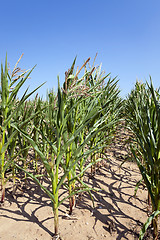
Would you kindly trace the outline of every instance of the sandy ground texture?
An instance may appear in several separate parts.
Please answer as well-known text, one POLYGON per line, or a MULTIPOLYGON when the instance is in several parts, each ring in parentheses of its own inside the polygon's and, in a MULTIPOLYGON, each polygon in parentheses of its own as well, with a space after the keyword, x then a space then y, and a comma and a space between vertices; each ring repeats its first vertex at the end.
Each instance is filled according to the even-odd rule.
MULTIPOLYGON (((60 240, 103 240, 138 239, 138 234, 143 224, 147 218, 147 192, 142 185, 137 193, 136 199, 134 196, 134 191, 137 181, 141 179, 139 172, 135 163, 131 162, 126 162, 121 168, 119 167, 123 160, 128 156, 127 149, 121 144, 123 139, 119 139, 118 141, 112 144, 111 148, 107 150, 107 154, 94 177, 85 176, 86 183, 90 186, 101 189, 100 192, 95 192, 94 194, 95 208, 93 208, 92 202, 87 193, 84 193, 82 197, 77 197, 77 203, 72 216, 68 216, 68 201, 64 202, 64 204, 60 206, 59 215, 59 222, 60 240)), ((30 187, 27 189, 18 188, 13 198, 10 193, 12 188, 9 185, 7 189, 5 203, 0 208, 0 240, 51 240, 53 235, 54 227, 54 222, 51 203, 49 199, 31 179, 30 182, 30 187)), ((147 239, 152 239, 152 236, 148 234, 147 239)))

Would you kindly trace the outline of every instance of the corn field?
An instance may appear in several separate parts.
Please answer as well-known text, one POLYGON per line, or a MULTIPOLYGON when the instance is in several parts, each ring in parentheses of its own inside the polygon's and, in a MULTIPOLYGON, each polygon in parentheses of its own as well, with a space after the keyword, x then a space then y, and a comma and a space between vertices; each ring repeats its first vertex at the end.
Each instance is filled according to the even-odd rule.
POLYGON ((12 195, 16 195, 17 182, 23 182, 25 188, 29 185, 28 179, 32 179, 43 191, 51 201, 54 220, 53 225, 53 239, 60 239, 61 226, 59 226, 59 208, 67 199, 69 208, 69 215, 72 215, 73 211, 76 207, 77 196, 81 196, 86 191, 93 202, 94 209, 94 193, 98 194, 102 189, 90 187, 84 180, 84 176, 86 172, 92 177, 95 177, 98 165, 103 159, 105 155, 105 151, 110 145, 115 138, 118 127, 125 124, 125 129, 131 133, 131 137, 129 141, 131 160, 136 162, 142 177, 141 181, 137 182, 136 191, 138 190, 139 185, 143 183, 148 192, 148 204, 151 208, 147 222, 143 226, 139 234, 139 239, 143 239, 148 227, 152 225, 154 239, 158 239, 158 216, 160 213, 160 95, 159 90, 155 90, 151 78, 149 83, 136 82, 135 86, 126 99, 121 99, 117 78, 111 78, 110 74, 106 74, 101 70, 101 66, 96 67, 90 64, 90 57, 85 61, 81 68, 76 68, 76 57, 70 68, 64 73, 64 83, 60 87, 60 80, 58 76, 58 88, 55 93, 51 88, 47 92, 45 101, 37 94, 33 99, 33 95, 43 84, 39 86, 33 91, 28 93, 29 89, 25 91, 20 99, 18 95, 23 85, 30 76, 34 68, 29 71, 23 71, 18 67, 19 59, 12 72, 8 67, 7 56, 6 57, 5 64, 1 66, 0 107, 0 170, 1 192, 1 207, 4 203, 7 183, 12 181, 12 195), (44 178, 49 181, 49 187, 45 186, 44 178), (60 191, 68 194, 66 195, 60 194, 60 191))

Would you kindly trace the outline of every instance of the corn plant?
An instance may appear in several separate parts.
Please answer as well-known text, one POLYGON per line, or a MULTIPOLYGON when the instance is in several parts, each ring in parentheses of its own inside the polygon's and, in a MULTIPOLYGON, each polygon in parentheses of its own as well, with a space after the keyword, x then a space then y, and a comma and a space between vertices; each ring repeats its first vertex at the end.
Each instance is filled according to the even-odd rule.
MULTIPOLYGON (((72 64, 71 71, 69 71, 62 88, 62 90, 58 81, 58 90, 55 110, 56 108, 56 115, 55 119, 52 119, 53 127, 49 128, 51 132, 49 136, 42 132, 42 128, 37 129, 42 138, 48 143, 53 153, 50 158, 39 148, 38 143, 33 140, 23 129, 16 124, 11 124, 20 134, 26 138, 37 152, 47 172, 48 177, 51 182, 51 189, 49 190, 40 183, 37 177, 24 169, 18 164, 16 164, 17 168, 24 170, 28 176, 32 177, 48 195, 52 201, 54 217, 54 232, 56 237, 59 233, 58 224, 58 208, 68 197, 70 200, 70 206, 73 207, 73 201, 72 196, 83 191, 88 191, 93 190, 82 182, 81 175, 93 164, 91 163, 86 164, 89 155, 103 147, 103 139, 98 143, 101 145, 94 145, 93 149, 88 149, 88 143, 97 135, 102 131, 111 128, 115 124, 116 120, 109 121, 106 122, 107 116, 110 116, 110 111, 105 109, 108 103, 107 101, 102 107, 97 106, 98 99, 99 95, 95 91, 96 87, 98 89, 101 83, 105 79, 101 79, 93 86, 88 87, 85 81, 86 77, 92 73, 87 71, 79 80, 78 75, 84 66, 86 66, 88 59, 82 67, 74 75, 73 70, 75 62, 72 64), (59 196, 59 189, 63 186, 67 186, 69 193, 67 197, 63 197, 60 201, 59 196), (100 115, 100 118, 87 130, 89 124, 96 117, 100 115), (75 181, 81 183, 81 187, 75 187, 75 181), (60 166, 63 170, 63 174, 59 175, 60 166), (77 167, 80 162, 85 167, 77 167), (52 134, 53 138, 49 138, 52 134), (81 109, 82 105, 85 108, 81 109), (87 132, 84 137, 86 130, 87 132)), ((51 124, 48 120, 44 123, 51 126, 51 124)), ((102 95, 103 90, 102 88, 101 93, 102 95)), ((119 110, 117 109, 117 115, 119 110)))
POLYGON ((134 134, 135 137, 133 145, 131 147, 132 152, 141 173, 146 186, 148 191, 149 197, 151 201, 152 207, 152 213, 140 233, 140 239, 142 239, 147 228, 152 221, 154 232, 154 239, 158 239, 158 214, 160 214, 160 96, 158 91, 154 90, 153 84, 150 78, 151 84, 145 84, 138 82, 136 83, 135 90, 132 91, 127 101, 126 109, 127 119, 130 128, 134 134))
MULTIPOLYGON (((98 90, 97 92, 98 100, 96 104, 98 108, 102 109, 101 113, 94 118, 88 126, 88 128, 92 127, 94 124, 108 112, 108 113, 105 119, 104 125, 106 125, 114 120, 114 124, 108 130, 107 127, 105 132, 101 132, 92 139, 91 139, 90 143, 90 147, 93 148, 95 144, 96 145, 100 145, 99 141, 100 142, 103 137, 103 141, 107 143, 108 145, 115 132, 115 126, 118 122, 120 119, 120 114, 122 106, 122 101, 120 97, 119 96, 119 92, 120 92, 117 86, 118 79, 117 81, 116 78, 112 79, 110 77, 108 73, 108 75, 104 77, 100 74, 99 73, 100 80, 102 77, 103 81, 101 85, 100 85, 98 90), (108 77, 106 85, 104 84, 104 80, 108 77)), ((91 168, 91 174, 94 174, 96 170, 96 163, 95 165, 97 151, 91 155, 91 163, 92 161, 93 165, 91 168)), ((96 83, 98 74, 96 71, 95 77, 91 75, 90 84, 93 85, 96 83)), ((100 148, 101 153, 102 152, 104 148, 100 148)))
MULTIPOLYGON (((38 126, 38 124, 40 120, 39 113, 40 113, 39 108, 39 98, 37 101, 37 94, 34 100, 25 101, 22 105, 18 113, 18 121, 20 122, 24 122, 28 121, 29 122, 22 127, 24 131, 29 132, 27 133, 33 137, 31 138, 35 139, 37 136, 37 132, 34 126, 38 126), (30 116, 35 116, 31 119, 30 116), (29 120, 30 118, 30 121, 27 120, 29 120)), ((17 145, 21 150, 21 154, 19 154, 19 156, 18 160, 23 162, 23 165, 24 169, 27 169, 30 164, 32 163, 36 172, 38 172, 37 165, 37 151, 35 154, 33 160, 31 158, 29 162, 28 159, 29 153, 31 146, 27 139, 24 137, 18 132, 18 136, 17 145)), ((27 177, 25 173, 25 181, 27 177)))
MULTIPOLYGON (((14 161, 19 153, 15 154, 15 149, 17 140, 17 136, 18 132, 10 125, 14 122, 18 122, 18 125, 23 126, 30 120, 28 119, 23 122, 19 122, 18 118, 19 114, 18 113, 22 105, 29 96, 36 91, 39 87, 27 95, 27 89, 20 100, 18 100, 17 95, 21 87, 28 78, 33 70, 32 68, 30 71, 23 71, 21 74, 21 70, 17 66, 21 58, 17 62, 11 74, 9 74, 7 62, 7 57, 6 55, 5 68, 1 63, 1 78, 0 101, 0 176, 2 192, 1 198, 1 202, 4 202, 5 194, 5 185, 9 178, 12 177, 5 178, 5 173, 8 168, 13 167, 13 179, 15 179, 14 172, 15 170, 14 165, 14 161)), ((21 149, 18 150, 21 151, 21 149)))

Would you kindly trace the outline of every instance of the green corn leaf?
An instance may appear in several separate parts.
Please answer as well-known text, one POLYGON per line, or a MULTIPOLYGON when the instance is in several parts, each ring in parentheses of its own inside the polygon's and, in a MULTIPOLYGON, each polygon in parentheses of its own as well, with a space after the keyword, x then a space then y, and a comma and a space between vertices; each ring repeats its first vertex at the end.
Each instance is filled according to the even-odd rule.
MULTIPOLYGON (((58 207, 67 199, 75 195, 76 194, 81 193, 87 191, 85 192, 89 192, 90 195, 93 203, 93 207, 94 205, 94 201, 92 196, 91 191, 96 191, 96 189, 90 188, 89 187, 84 185, 85 187, 81 189, 77 189, 79 188, 75 189, 75 191, 71 191, 73 192, 61 200, 59 201, 58 206, 58 207)), ((99 191, 98 189, 97 191, 99 191)))
POLYGON ((43 186, 37 178, 38 177, 42 175, 39 175, 35 176, 27 171, 23 168, 21 167, 17 164, 15 164, 16 167, 22 171, 23 171, 36 182, 47 195, 48 195, 52 202, 55 202, 55 200, 54 196, 48 189, 43 186))
POLYGON ((153 208, 156 208, 156 204, 154 194, 152 191, 152 187, 150 179, 147 173, 145 168, 140 161, 136 155, 136 154, 133 148, 131 148, 131 150, 133 154, 138 166, 140 171, 145 183, 151 198, 153 206, 155 207, 153 208))
POLYGON ((142 182, 143 178, 139 180, 136 184, 134 192, 134 196, 136 196, 137 192, 139 187, 142 182))
POLYGON ((146 222, 143 226, 143 227, 140 232, 139 240, 142 240, 147 229, 151 223, 154 218, 158 215, 160 214, 160 211, 158 210, 154 212, 153 212, 149 218, 148 218, 146 222))
POLYGON ((31 139, 29 135, 22 130, 19 129, 16 125, 12 124, 12 126, 26 138, 35 150, 39 155, 47 171, 51 178, 53 178, 53 176, 51 167, 48 162, 45 156, 40 150, 35 142, 31 139))
POLYGON ((18 106, 14 109, 16 110, 13 110, 6 120, 4 122, 4 128, 6 128, 6 126, 7 126, 9 122, 16 113, 17 113, 21 106, 25 101, 27 99, 36 91, 43 85, 46 83, 44 83, 42 84, 30 93, 27 95, 25 96, 24 94, 18 104, 18 106))

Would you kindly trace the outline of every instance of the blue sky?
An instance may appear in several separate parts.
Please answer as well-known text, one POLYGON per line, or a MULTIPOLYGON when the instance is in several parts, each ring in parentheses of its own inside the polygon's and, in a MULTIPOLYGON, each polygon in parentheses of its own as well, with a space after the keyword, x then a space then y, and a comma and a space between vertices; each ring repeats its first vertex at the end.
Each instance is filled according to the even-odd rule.
POLYGON ((0 37, 0 60, 4 63, 6 52, 8 56, 8 61, 12 69, 22 53, 25 53, 19 66, 23 69, 27 69, 31 68, 37 63, 36 67, 21 92, 29 85, 31 90, 47 80, 47 83, 38 91, 40 96, 46 96, 46 89, 57 88, 57 75, 60 75, 61 85, 64 80, 64 73, 71 65, 77 54, 77 66, 81 66, 88 57, 91 57, 91 63, 98 52, 96 64, 102 63, 102 67, 106 74, 110 72, 112 77, 118 76, 122 96, 126 96, 134 86, 136 79, 144 81, 149 79, 149 75, 151 75, 155 88, 160 86, 160 0, 108 0, 76 0, 60 1, 48 0, 44 1, 40 0, 30 0, 26 1, 12 0, 7 1, 1 1, 1 9, 0 20, 1 24, 0 37))

